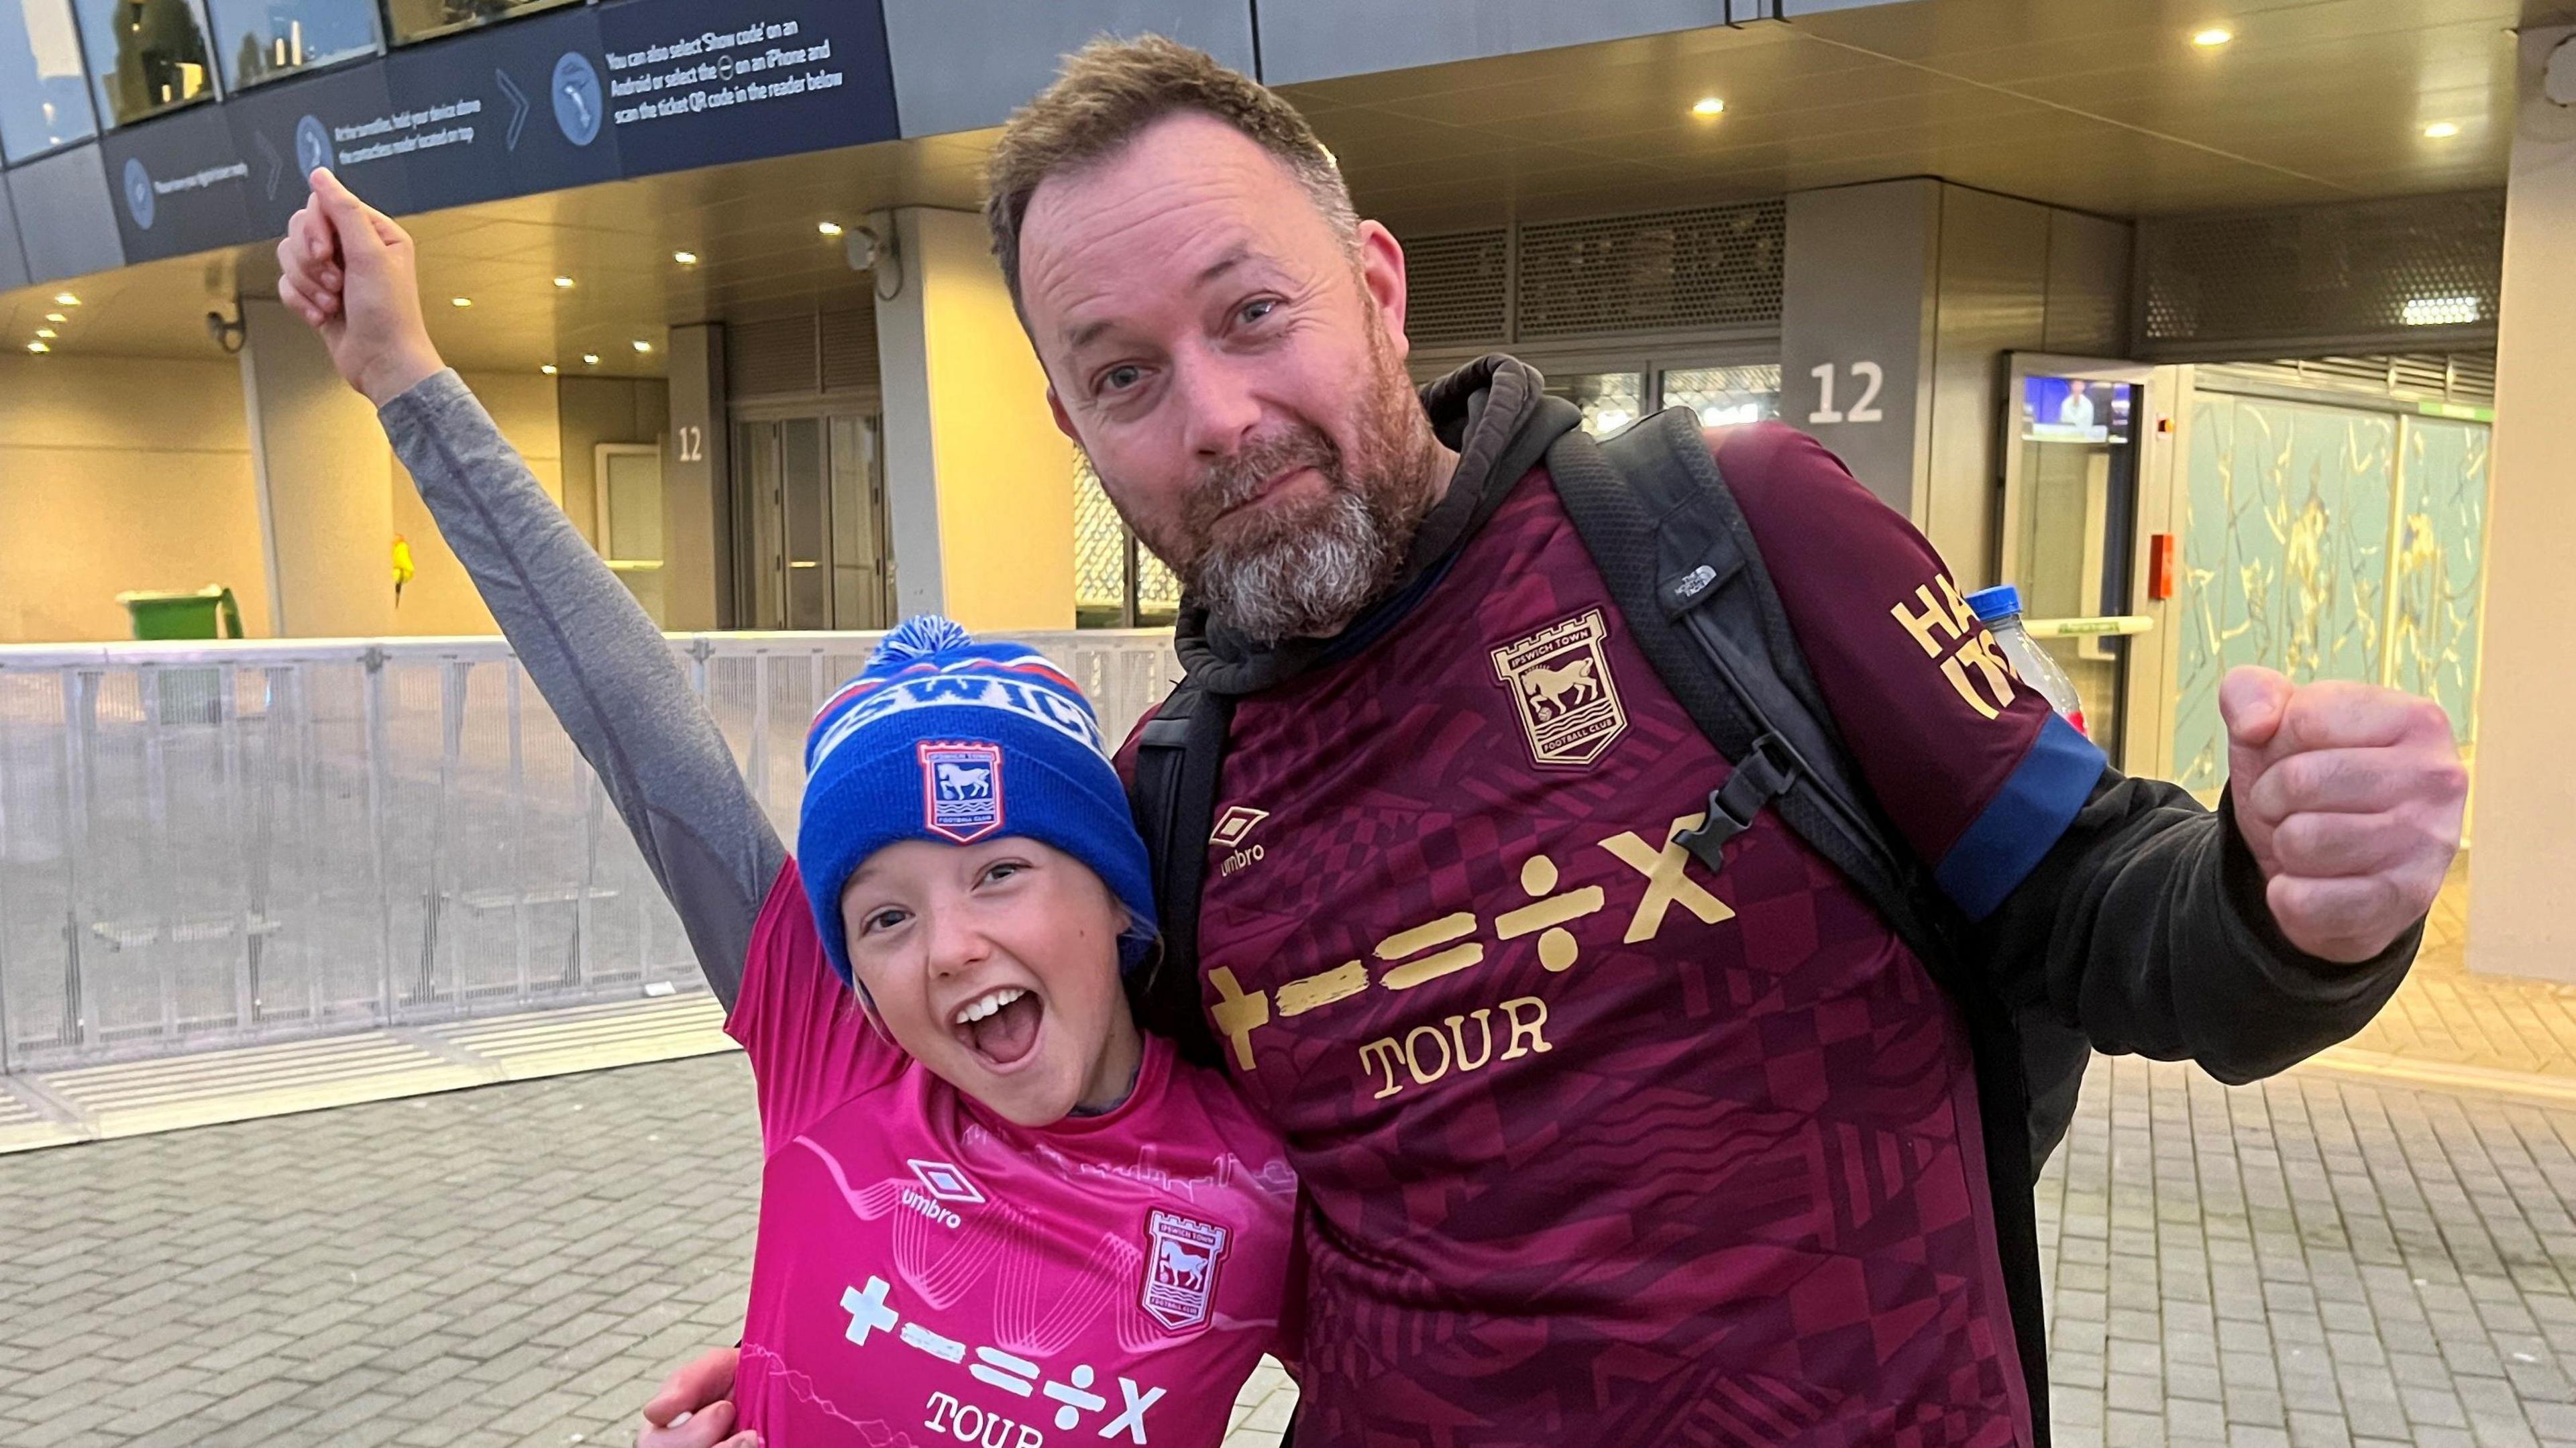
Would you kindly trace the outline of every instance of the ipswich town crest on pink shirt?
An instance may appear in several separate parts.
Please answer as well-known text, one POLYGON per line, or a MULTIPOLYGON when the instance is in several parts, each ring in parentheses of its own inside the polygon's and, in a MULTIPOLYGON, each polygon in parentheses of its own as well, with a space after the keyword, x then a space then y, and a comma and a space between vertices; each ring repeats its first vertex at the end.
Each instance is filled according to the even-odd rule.
POLYGON ((1201 1327, 1208 1321, 1219 1266, 1226 1252, 1230 1235, 1227 1228, 1158 1209, 1149 1212, 1147 1265, 1141 1305, 1149 1315, 1175 1333, 1201 1327))
POLYGON ((997 744, 967 741, 921 741, 917 746, 923 781, 925 824, 928 831, 961 844, 970 844, 1001 829, 1004 820, 1003 753, 997 744))

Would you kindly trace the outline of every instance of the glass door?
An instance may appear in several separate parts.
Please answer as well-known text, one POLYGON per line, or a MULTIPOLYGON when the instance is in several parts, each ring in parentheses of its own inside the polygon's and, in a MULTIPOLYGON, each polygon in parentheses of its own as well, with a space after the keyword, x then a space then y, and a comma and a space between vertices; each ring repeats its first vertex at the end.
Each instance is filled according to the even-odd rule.
POLYGON ((737 421, 733 453, 743 555, 738 562, 738 606, 748 628, 782 630, 873 630, 890 623, 892 575, 875 418, 851 413, 737 421))
POLYGON ((657 627, 667 627, 664 531, 665 512, 661 446, 605 443, 595 445, 596 531, 604 561, 622 578, 657 627))
POLYGON ((2020 353, 2013 358, 2007 402, 1999 578, 2020 588, 2028 631, 2074 682, 2092 738, 2112 760, 2121 762, 2130 709, 2131 639, 2152 625, 2135 610, 2134 563, 2137 552, 2144 423, 2151 416, 2150 387, 2155 369, 2139 364, 2020 353))
POLYGON ((835 626, 844 629, 878 629, 893 623, 892 561, 887 536, 877 418, 839 415, 829 422, 833 603, 835 626))

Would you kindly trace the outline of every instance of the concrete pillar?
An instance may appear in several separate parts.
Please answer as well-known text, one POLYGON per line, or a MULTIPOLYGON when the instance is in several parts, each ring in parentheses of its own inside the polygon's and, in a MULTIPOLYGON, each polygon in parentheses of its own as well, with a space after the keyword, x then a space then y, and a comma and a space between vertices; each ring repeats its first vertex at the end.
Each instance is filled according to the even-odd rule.
POLYGON ((371 406, 340 381, 318 336, 274 299, 244 298, 240 305, 247 336, 240 357, 269 588, 269 632, 280 637, 377 637, 396 631, 391 563, 391 453, 371 406))
POLYGON ((1045 405, 1046 380, 1020 327, 978 215, 908 207, 892 217, 893 255, 877 263, 877 310, 887 496, 899 612, 938 610, 975 629, 1066 629, 1073 625, 1073 453, 1045 405))
POLYGON ((716 630, 734 623, 730 433, 725 387, 725 330, 720 322, 673 327, 668 342, 668 438, 664 467, 667 552, 664 582, 668 629, 684 632, 716 630))
POLYGON ((1944 555, 1963 587, 1993 582, 1995 488, 2002 471, 1996 450, 2007 352, 2038 351, 2117 357, 2126 348, 2129 228, 2123 224, 1925 177, 1792 194, 1788 201, 1782 329, 1783 417, 1825 441, 1873 492, 1910 517, 1944 555))
MULTIPOLYGON (((2576 382, 2576 233, 2576 106, 2553 100, 2543 78, 2550 56, 2576 39, 2576 28, 2527 31, 2520 40, 2522 80, 2508 180, 2481 659, 2467 960, 2479 972, 2576 982, 2576 926, 2564 905, 2567 882, 2576 872, 2576 675, 2565 664, 2568 581, 2576 572, 2576 420, 2565 403, 2576 382)), ((2562 75, 2576 73, 2576 58, 2561 57, 2562 75)))

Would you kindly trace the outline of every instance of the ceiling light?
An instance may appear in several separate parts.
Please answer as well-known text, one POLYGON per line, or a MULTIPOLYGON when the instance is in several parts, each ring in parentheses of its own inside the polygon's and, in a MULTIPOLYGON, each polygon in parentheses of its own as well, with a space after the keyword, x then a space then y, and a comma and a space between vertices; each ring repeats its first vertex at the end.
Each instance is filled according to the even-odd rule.
POLYGON ((838 238, 844 234, 844 229, 839 223, 826 220, 818 224, 818 230, 823 237, 830 238, 838 238))
POLYGON ((54 340, 58 335, 57 331, 52 328, 38 328, 34 335, 41 340, 54 340))
POLYGON ((2233 32, 2223 27, 2210 27, 2198 31, 2191 36, 2192 44, 2204 48, 2216 48, 2230 43, 2234 37, 2233 32))
POLYGON ((2411 298, 2402 305, 2402 321, 2408 326, 2469 325, 2479 321, 2482 309, 2480 299, 2472 295, 2411 298))
POLYGON ((2425 137, 2432 139, 2447 139, 2460 135, 2461 127, 2456 123, 2444 121, 2434 123, 2425 127, 2423 133, 2425 137))
POLYGON ((81 305, 81 299, 76 295, 69 292, 56 293, 52 300, 58 306, 69 307, 81 305))
POLYGON ((678 250, 672 254, 674 262, 684 267, 697 265, 699 261, 698 255, 692 251, 678 250))
POLYGON ((559 369, 555 364, 541 364, 540 370, 541 374, 550 377, 558 375, 559 369))
POLYGON ((68 321, 68 317, 62 312, 50 312, 45 315, 45 320, 50 323, 64 323, 68 321))
POLYGON ((1703 117, 1711 117, 1721 114, 1725 108, 1725 104, 1720 97, 1708 96, 1697 101, 1691 108, 1692 114, 1703 117))
POLYGON ((553 278, 553 285, 558 289, 572 289, 575 285, 575 279, 569 276, 560 275, 553 278))
POLYGON ((595 353, 584 353, 582 359, 585 365, 595 367, 600 364, 600 356, 595 353))
POLYGON ((471 307, 473 304, 470 298, 462 296, 451 297, 451 305, 459 309, 471 307))
POLYGON ((632 342, 633 350, 640 354, 648 354, 654 349, 651 343, 640 338, 632 342))
POLYGON ((50 347, 43 341, 32 341, 27 346, 27 351, 33 354, 44 354, 50 352, 50 347))

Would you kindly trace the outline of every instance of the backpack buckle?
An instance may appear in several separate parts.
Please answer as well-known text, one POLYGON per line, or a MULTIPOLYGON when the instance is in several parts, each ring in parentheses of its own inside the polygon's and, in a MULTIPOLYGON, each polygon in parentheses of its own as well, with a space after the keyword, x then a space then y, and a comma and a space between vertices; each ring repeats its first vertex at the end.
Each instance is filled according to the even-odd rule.
POLYGON ((1761 736, 1723 785, 1709 794, 1704 823, 1672 838, 1713 873, 1723 870, 1723 844, 1750 828, 1762 808, 1790 788, 1807 770, 1806 762, 1780 734, 1772 733, 1761 736))

